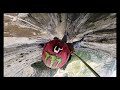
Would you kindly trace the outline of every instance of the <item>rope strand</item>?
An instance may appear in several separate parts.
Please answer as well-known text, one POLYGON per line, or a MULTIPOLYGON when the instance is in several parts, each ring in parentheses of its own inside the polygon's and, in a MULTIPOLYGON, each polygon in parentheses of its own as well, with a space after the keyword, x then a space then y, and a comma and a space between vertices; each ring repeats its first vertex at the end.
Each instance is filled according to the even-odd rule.
POLYGON ((100 75, 95 72, 84 60, 77 55, 78 54, 72 53, 75 55, 88 67, 96 77, 100 77, 100 75))

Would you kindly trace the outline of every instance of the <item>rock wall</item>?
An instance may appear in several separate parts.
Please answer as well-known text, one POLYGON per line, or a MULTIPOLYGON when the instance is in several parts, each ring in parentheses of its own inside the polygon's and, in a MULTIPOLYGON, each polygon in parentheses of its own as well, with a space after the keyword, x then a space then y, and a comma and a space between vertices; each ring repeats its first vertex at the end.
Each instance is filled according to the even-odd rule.
MULTIPOLYGON (((81 46, 85 48, 90 48, 96 50, 97 50, 98 54, 100 50, 103 53, 107 53, 111 56, 115 58, 116 58, 116 22, 116 13, 4 13, 4 44, 5 42, 4 49, 4 76, 7 77, 47 77, 53 76, 56 71, 57 70, 52 70, 48 68, 42 68, 44 69, 34 67, 35 63, 38 62, 37 64, 42 63, 41 61, 41 57, 42 47, 38 44, 43 43, 53 39, 56 36, 61 39, 64 35, 65 32, 68 32, 68 42, 72 42, 79 41, 84 35, 85 37, 81 43, 81 46)), ((76 44, 77 48, 76 48, 79 52, 79 44, 76 44)), ((41 67, 46 67, 42 65, 44 64, 40 64, 41 67)))

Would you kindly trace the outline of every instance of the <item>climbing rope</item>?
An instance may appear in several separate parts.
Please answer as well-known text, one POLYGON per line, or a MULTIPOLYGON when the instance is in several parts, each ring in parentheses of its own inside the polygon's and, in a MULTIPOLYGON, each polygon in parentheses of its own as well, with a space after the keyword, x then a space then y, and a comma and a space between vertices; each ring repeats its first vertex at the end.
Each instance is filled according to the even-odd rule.
POLYGON ((96 73, 97 72, 93 70, 82 58, 77 55, 78 54, 72 53, 75 55, 88 67, 96 77, 100 77, 100 75, 96 73))

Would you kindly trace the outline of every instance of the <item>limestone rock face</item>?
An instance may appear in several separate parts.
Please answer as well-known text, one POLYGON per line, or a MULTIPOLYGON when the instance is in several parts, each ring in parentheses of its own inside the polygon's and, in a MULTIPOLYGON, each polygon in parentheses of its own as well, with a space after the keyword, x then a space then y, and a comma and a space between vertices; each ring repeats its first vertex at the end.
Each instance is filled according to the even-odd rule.
POLYGON ((66 31, 68 34, 67 42, 71 43, 74 42, 81 40, 82 37, 85 36, 82 42, 80 43, 75 43, 74 46, 75 49, 77 54, 82 58, 93 68, 103 77, 107 76, 108 77, 112 76, 112 75, 116 76, 115 71, 116 73, 116 25, 117 21, 116 23, 117 16, 116 18, 116 13, 4 13, 4 77, 43 77, 62 76, 63 72, 63 76, 74 77, 89 77, 94 76, 84 65, 81 61, 80 61, 73 55, 71 59, 68 63, 64 69, 60 69, 63 71, 57 70, 52 70, 46 67, 43 63, 41 58, 42 52, 42 47, 39 43, 45 43, 51 40, 55 37, 57 37, 61 39, 66 31))

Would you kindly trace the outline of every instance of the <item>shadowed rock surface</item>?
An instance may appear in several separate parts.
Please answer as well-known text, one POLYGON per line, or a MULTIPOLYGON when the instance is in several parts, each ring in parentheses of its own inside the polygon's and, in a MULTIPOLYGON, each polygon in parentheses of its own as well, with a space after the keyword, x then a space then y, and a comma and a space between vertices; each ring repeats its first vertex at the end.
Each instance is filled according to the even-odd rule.
MULTIPOLYGON (((80 44, 79 42, 74 44, 75 49, 77 54, 79 55, 86 60, 88 61, 86 62, 92 66, 100 75, 104 77, 107 76, 111 76, 116 70, 116 13, 58 13, 6 13, 4 15, 4 76, 7 77, 51 77, 55 75, 55 76, 59 76, 59 71, 55 70, 52 70, 48 68, 45 68, 44 64, 42 64, 41 56, 42 52, 42 46, 40 46, 40 43, 44 43, 47 42, 55 37, 57 37, 61 39, 64 35, 65 32, 69 33, 68 34, 68 40, 67 42, 71 43, 77 41, 78 41, 84 36, 85 36, 82 42, 80 44)), ((72 76, 79 77, 89 77, 94 76, 85 66, 81 64, 81 63, 73 54, 73 56, 66 67, 62 72, 67 73, 67 76, 72 77, 72 76), (75 63, 80 63, 80 64, 75 65, 77 64, 75 63), (82 67, 83 69, 80 68, 82 67)))

